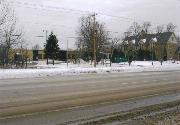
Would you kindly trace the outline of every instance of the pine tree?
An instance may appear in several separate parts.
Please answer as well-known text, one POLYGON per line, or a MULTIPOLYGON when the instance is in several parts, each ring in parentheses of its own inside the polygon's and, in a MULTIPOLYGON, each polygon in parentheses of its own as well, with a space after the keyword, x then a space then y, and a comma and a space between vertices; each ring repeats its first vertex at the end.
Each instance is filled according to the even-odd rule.
POLYGON ((54 64, 54 60, 57 59, 58 59, 59 52, 60 48, 59 50, 58 40, 54 34, 53 33, 52 31, 51 34, 49 36, 47 41, 46 42, 44 52, 45 52, 45 56, 47 59, 47 65, 48 63, 48 59, 53 59, 53 66, 54 64))

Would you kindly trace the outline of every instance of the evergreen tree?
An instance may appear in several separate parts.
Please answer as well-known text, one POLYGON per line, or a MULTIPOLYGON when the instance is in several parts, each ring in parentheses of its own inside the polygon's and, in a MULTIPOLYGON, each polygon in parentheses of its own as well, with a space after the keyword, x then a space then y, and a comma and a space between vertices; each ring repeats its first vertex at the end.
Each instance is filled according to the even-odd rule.
POLYGON ((49 36, 48 40, 46 42, 44 52, 45 52, 45 56, 47 59, 47 65, 48 63, 48 59, 53 59, 53 66, 54 64, 54 59, 58 59, 59 53, 60 48, 59 50, 58 40, 54 34, 53 33, 52 31, 51 34, 49 36))

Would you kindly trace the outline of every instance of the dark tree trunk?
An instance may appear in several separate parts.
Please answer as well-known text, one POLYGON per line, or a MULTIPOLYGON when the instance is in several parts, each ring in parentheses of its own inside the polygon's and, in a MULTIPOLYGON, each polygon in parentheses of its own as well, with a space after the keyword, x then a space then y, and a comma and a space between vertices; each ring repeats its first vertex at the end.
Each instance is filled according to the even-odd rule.
POLYGON ((47 58, 47 66, 49 64, 48 57, 47 58))
POLYGON ((53 59, 53 66, 54 64, 54 57, 53 59))

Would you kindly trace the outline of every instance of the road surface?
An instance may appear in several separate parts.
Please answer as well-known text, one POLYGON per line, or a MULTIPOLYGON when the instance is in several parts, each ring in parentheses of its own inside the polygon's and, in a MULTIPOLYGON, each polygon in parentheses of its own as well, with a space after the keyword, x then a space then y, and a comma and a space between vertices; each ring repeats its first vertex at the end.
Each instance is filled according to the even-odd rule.
MULTIPOLYGON (((117 102, 119 101, 136 100, 142 98, 154 96, 160 97, 158 102, 162 101, 162 96, 167 95, 164 101, 167 101, 167 99, 175 99, 171 101, 174 101, 179 97, 180 87, 180 71, 168 71, 166 72, 153 72, 131 73, 107 74, 92 74, 76 76, 59 76, 42 78, 26 79, 16 79, 0 80, 0 125, 2 124, 6 125, 15 124, 16 120, 18 125, 21 123, 17 122, 23 120, 31 119, 32 123, 40 125, 46 124, 41 121, 46 120, 41 115, 46 114, 46 119, 49 120, 48 125, 51 123, 55 125, 58 121, 60 124, 64 118, 64 122, 74 119, 75 120, 79 118, 82 114, 78 117, 73 116, 72 114, 68 114, 67 111, 76 109, 76 113, 78 113, 78 108, 94 106, 106 105, 110 106, 115 104, 117 109, 117 102), (52 119, 48 119, 53 117, 56 113, 56 121, 51 121, 52 119), (34 119, 38 117, 41 117, 37 122, 34 119), (59 115, 59 119, 57 119, 59 115)), ((94 115, 100 113, 98 112, 94 112, 94 115)), ((142 101, 141 105, 144 103, 142 101)))

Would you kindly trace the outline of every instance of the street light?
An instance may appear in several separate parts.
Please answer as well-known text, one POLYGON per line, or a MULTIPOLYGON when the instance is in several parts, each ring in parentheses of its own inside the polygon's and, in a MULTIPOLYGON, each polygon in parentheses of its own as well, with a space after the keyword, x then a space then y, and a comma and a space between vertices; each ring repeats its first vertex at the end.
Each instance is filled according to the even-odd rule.
MULTIPOLYGON (((78 56, 79 60, 79 64, 78 62, 79 66, 80 64, 81 53, 82 45, 81 46, 82 42, 80 40, 80 46, 78 47, 80 52, 79 54, 80 54, 79 58, 78 56)), ((82 37, 68 37, 67 38, 73 39, 80 38, 84 38, 82 37)))
MULTIPOLYGON (((45 31, 45 36, 39 35, 40 36, 36 36, 36 37, 43 38, 45 37, 46 39, 45 43, 46 41, 47 43, 47 37, 48 31, 47 30, 43 30, 44 33, 45 31)), ((47 56, 47 60, 46 64, 48 65, 49 63, 48 58, 48 54, 47 56)))
MULTIPOLYGON (((67 69, 68 67, 68 57, 69 51, 68 53, 69 47, 69 43, 68 39, 81 38, 83 37, 66 37, 67 39, 67 50, 66 54, 67 62, 66 61, 67 65, 67 69)), ((80 44, 81 44, 81 43, 80 42, 80 44)))
MULTIPOLYGON (((114 45, 118 43, 117 42, 120 41, 118 40, 115 42, 114 40, 113 42, 112 38, 108 38, 112 40, 112 43, 110 44, 112 44, 111 47, 111 51, 110 64, 110 68, 112 64, 112 59, 114 51, 114 45)), ((119 32, 107 31, 107 33, 111 32, 115 34, 119 34, 117 33, 119 32)))

